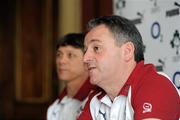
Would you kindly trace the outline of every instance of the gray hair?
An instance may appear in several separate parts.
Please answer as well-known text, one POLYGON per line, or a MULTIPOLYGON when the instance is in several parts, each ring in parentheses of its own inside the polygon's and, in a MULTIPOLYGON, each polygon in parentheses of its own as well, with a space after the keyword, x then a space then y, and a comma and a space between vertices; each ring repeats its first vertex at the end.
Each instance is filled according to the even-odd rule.
POLYGON ((133 23, 129 20, 125 18, 120 16, 113 15, 111 16, 104 16, 90 20, 88 23, 87 27, 87 31, 90 31, 91 29, 100 25, 104 25, 107 26, 107 27, 113 35, 115 39, 118 46, 120 46, 124 43, 128 42, 132 42, 135 48, 134 55, 135 53, 135 61, 138 62, 142 60, 144 60, 144 47, 141 35, 138 30, 133 23))

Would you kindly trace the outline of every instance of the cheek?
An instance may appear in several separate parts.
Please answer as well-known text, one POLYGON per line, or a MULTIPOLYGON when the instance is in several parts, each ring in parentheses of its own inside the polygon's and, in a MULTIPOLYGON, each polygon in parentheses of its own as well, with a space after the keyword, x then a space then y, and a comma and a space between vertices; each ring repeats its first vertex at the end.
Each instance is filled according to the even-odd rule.
POLYGON ((109 69, 111 65, 111 61, 107 58, 101 58, 103 59, 99 59, 97 62, 99 63, 97 63, 99 68, 101 72, 107 72, 109 69))
POLYGON ((85 68, 83 61, 76 61, 78 62, 74 62, 71 66, 73 67, 71 68, 77 71, 81 71, 86 69, 85 68))
POLYGON ((58 65, 59 60, 56 58, 55 61, 56 65, 58 65))
POLYGON ((112 70, 116 70, 116 67, 117 69, 119 62, 120 64, 120 56, 117 56, 117 54, 113 54, 111 53, 110 55, 105 58, 101 61, 100 60, 102 67, 103 65, 103 69, 106 69, 108 71, 109 70, 114 71, 112 70))

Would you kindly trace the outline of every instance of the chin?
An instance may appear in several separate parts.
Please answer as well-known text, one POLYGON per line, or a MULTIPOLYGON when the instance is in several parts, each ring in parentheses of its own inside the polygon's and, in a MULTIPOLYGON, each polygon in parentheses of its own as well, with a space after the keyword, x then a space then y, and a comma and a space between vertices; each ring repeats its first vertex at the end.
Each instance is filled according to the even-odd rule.
POLYGON ((97 85, 98 81, 97 79, 90 77, 90 83, 94 85, 97 85))
POLYGON ((62 81, 66 81, 67 79, 67 77, 63 76, 59 76, 59 79, 62 81))

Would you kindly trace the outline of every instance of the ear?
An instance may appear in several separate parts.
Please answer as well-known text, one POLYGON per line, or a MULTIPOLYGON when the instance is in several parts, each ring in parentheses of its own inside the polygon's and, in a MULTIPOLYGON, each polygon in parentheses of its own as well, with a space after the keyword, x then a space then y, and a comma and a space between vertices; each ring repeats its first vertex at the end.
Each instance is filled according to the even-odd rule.
POLYGON ((135 51, 134 44, 131 42, 126 42, 124 45, 124 59, 125 61, 129 61, 133 59, 134 59, 134 49, 135 51))

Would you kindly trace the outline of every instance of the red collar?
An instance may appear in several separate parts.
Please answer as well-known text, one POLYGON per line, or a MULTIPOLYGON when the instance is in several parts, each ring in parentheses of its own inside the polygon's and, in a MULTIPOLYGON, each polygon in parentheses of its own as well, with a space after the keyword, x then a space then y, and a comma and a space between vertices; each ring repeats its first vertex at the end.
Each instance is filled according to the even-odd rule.
POLYGON ((144 82, 142 80, 145 74, 153 71, 156 71, 155 67, 151 64, 146 64, 145 66, 144 61, 140 61, 136 66, 130 75, 128 79, 123 87, 120 91, 119 94, 127 96, 128 92, 130 86, 134 87, 138 85, 137 84, 140 82, 144 82))
MULTIPOLYGON (((72 98, 80 100, 81 101, 82 101, 88 96, 90 91, 96 87, 93 85, 92 86, 89 80, 89 77, 80 88, 76 94, 76 95, 72 98)), ((67 88, 65 87, 61 94, 60 94, 59 98, 61 101, 63 97, 67 95, 67 88)))

